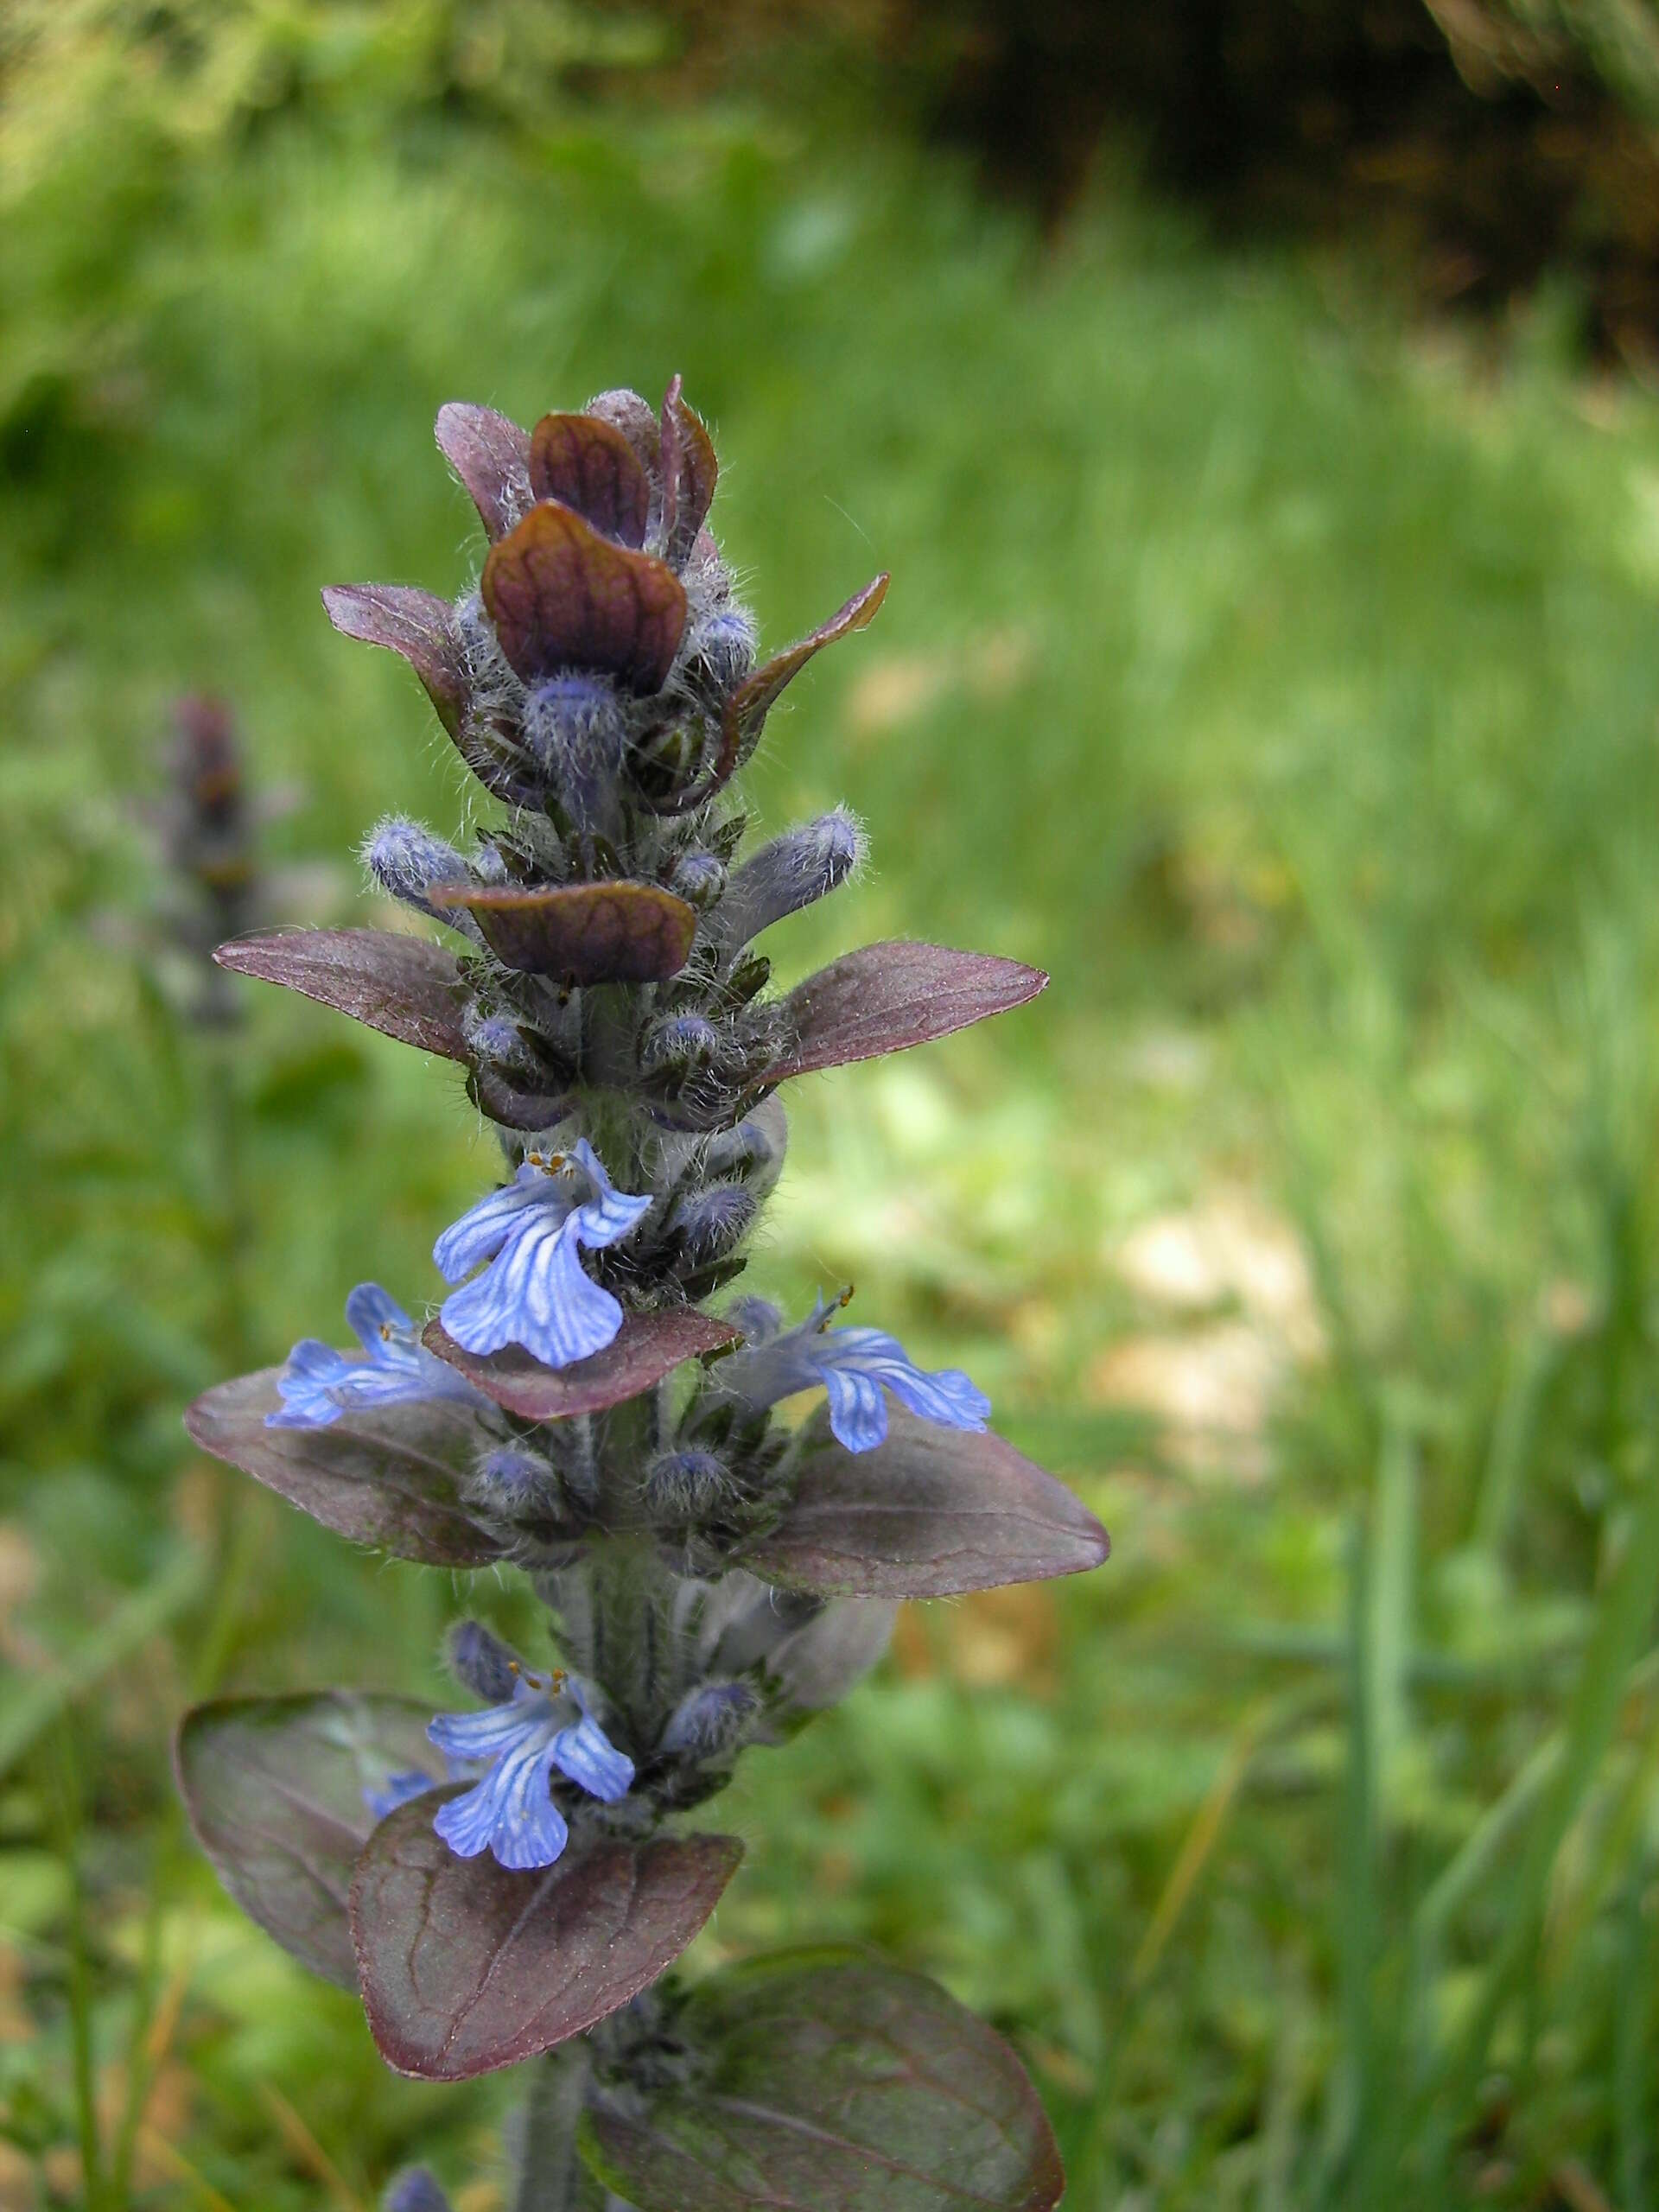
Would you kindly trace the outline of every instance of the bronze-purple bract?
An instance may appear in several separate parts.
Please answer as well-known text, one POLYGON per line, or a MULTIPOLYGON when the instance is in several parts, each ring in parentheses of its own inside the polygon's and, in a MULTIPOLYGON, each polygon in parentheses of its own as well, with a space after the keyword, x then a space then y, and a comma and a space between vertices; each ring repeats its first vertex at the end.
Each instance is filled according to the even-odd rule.
POLYGON ((575 987, 664 980, 679 972, 689 957, 696 925, 696 911, 685 901, 657 886, 622 879, 543 887, 442 886, 429 894, 435 907, 463 908, 473 913, 491 948, 505 965, 518 971, 554 976, 575 987))
POLYGON ((1045 972, 1001 957, 904 941, 885 941, 852 951, 806 979, 783 1002, 796 1042, 766 1074, 769 1082, 885 1055, 933 1040, 1026 1003, 1046 987, 1045 972))
POLYGON ((487 1854, 460 1859, 432 1830, 435 1799, 428 1796, 395 1812, 370 1836, 359 1863, 350 1897, 351 1923, 368 2022, 383 2057, 397 2071, 427 2080, 459 2081, 533 2056, 580 2033, 632 1999, 680 1955, 704 1924, 743 1854, 737 1839, 705 1835, 637 1841, 603 1837, 573 1845, 564 1858, 543 1872, 509 1872, 487 1854))
POLYGON ((661 414, 660 447, 663 482, 662 533, 665 559, 678 569, 690 556, 713 501, 718 476, 718 464, 713 443, 702 422, 682 398, 680 377, 677 374, 667 387, 661 414))
POLYGON ((175 1748, 175 1772, 194 1831, 226 1889, 248 1916, 311 1971, 355 1992, 359 1977, 346 1914, 354 1864, 377 1820, 364 1793, 384 1789, 391 1775, 422 1770, 436 1784, 446 1778, 443 1763, 425 1737, 431 1706, 403 1698, 337 1691, 283 1697, 222 1700, 194 1708, 181 1722, 175 1748))
POLYGON ((1065 2186, 1058 2149, 1039 2100, 1013 2050, 937 1985, 859 1955, 823 1948, 750 1961, 717 1972, 694 1988, 675 2022, 676 2042, 690 2054, 683 2072, 627 2098, 594 2098, 582 2122, 583 2152, 605 2190, 643 2212, 1052 2212, 1065 2186))
POLYGON ((499 539, 527 511, 533 499, 529 472, 530 435, 516 423, 490 409, 462 403, 448 403, 439 410, 435 430, 436 442, 473 499, 491 540, 499 539))
POLYGON ((685 591, 671 569, 653 556, 612 543, 565 505, 550 499, 537 504, 511 533, 493 546, 483 569, 482 596, 503 653, 518 675, 530 684, 566 668, 613 674, 642 695, 660 690, 678 649, 686 618, 685 591))
POLYGON ((281 985, 350 1015, 368 1027, 416 1047, 464 1064, 469 1057, 460 1020, 465 995, 454 955, 430 940, 378 931, 295 929, 261 932, 221 944, 213 956, 220 967, 281 985))
POLYGON ((267 1427, 264 1418, 282 1403, 273 1368, 219 1384, 198 1397, 185 1414, 185 1427, 200 1449, 248 1474, 336 1534, 421 1563, 453 1567, 482 1566, 499 1556, 500 1542, 471 1516, 462 1491, 479 1458, 496 1440, 467 1405, 447 1400, 348 1409, 327 1427, 300 1428, 267 1427))
POLYGON ((446 601, 420 588, 385 585, 345 585, 323 588, 321 596, 332 625, 343 635, 397 652, 413 667, 450 735, 460 736, 469 693, 464 640, 453 607, 446 601))
POLYGON ((694 1309, 678 1308, 653 1313, 626 1315, 617 1338, 605 1350, 562 1370, 549 1369, 517 1344, 488 1355, 473 1354, 456 1344, 437 1319, 428 1324, 422 1336, 426 1346, 506 1410, 531 1421, 550 1421, 602 1411, 650 1389, 679 1363, 735 1342, 736 1327, 694 1309))
POLYGON ((608 537, 635 550, 644 545, 651 510, 652 484, 631 442, 617 427, 588 415, 555 413, 543 417, 531 435, 529 465, 531 486, 537 499, 561 501, 608 537))
POLYGON ((957 1432, 934 1426, 893 1405, 886 1442, 867 1452, 848 1452, 829 1435, 821 1416, 803 1458, 792 1499, 776 1527, 746 1549, 741 1562, 763 1580, 819 1594, 913 1599, 932 1598, 1081 1573, 1103 1562, 1110 1552, 1107 1532, 1065 1486, 994 1434, 957 1432))
POLYGON ((481 1111, 496 1124, 524 1133, 550 1129, 572 1110, 574 1101, 568 1094, 525 1090, 510 1083, 496 1071, 482 1065, 474 1070, 468 1091, 481 1111))

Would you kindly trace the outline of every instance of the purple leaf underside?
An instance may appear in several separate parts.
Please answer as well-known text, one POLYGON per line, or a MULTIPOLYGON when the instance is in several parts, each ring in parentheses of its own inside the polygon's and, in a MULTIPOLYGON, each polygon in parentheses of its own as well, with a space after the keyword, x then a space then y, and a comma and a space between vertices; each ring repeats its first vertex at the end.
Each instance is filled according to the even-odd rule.
POLYGON ((1057 2145, 1039 2101, 1014 2050, 934 1984, 842 1952, 820 1951, 757 1961, 715 1974, 691 1994, 676 2029, 702 2061, 693 2090, 668 2091, 625 2108, 596 2095, 582 2121, 582 2153, 601 2182, 640 2212, 1052 2212, 1065 2186, 1057 2145))
POLYGON ((268 1428, 264 1418, 281 1404, 273 1368, 220 1384, 200 1395, 184 1415, 187 1430, 200 1449, 244 1471, 337 1534, 415 1561, 454 1567, 484 1566, 499 1555, 496 1541, 470 1517, 462 1500, 461 1484, 480 1454, 496 1441, 467 1406, 447 1401, 353 1409, 326 1427, 268 1428))
POLYGON ((220 967, 278 984, 347 1014, 385 1035, 464 1064, 468 1056, 460 1022, 465 993, 454 955, 428 939, 368 929, 291 929, 257 933, 221 944, 213 956, 220 967))
POLYGON ((385 585, 346 585, 324 588, 321 595, 331 624, 344 636, 397 652, 415 671, 447 730, 453 737, 460 734, 470 692, 465 641, 451 604, 421 588, 385 585))
POLYGON ((823 624, 756 669, 735 692, 723 711, 721 746, 715 772, 717 780, 723 783, 753 751, 772 707, 797 675, 824 648, 870 625, 885 600, 890 580, 885 572, 874 579, 823 624))
POLYGON ((359 1978, 347 1916, 347 1899, 356 1860, 375 1823, 364 1793, 384 1791, 391 1775, 420 1770, 442 1782, 442 1763, 425 1737, 430 1707, 401 1698, 332 1691, 322 1694, 216 1700, 185 1715, 175 1750, 179 1784, 196 1835, 226 1887, 245 1912, 303 1965, 342 1986, 356 1990, 359 1978))
POLYGON ((681 380, 677 375, 671 382, 664 400, 661 418, 660 450, 664 486, 663 534, 666 557, 676 566, 683 565, 691 553, 711 505, 718 478, 718 460, 705 425, 681 396, 681 380))
POLYGON ((701 1929, 741 1859, 741 1843, 725 1836, 664 1837, 643 1842, 606 1837, 575 1846, 552 1867, 536 1872, 509 1872, 486 1853, 471 1860, 456 1857, 432 1830, 432 1802, 410 1804, 379 1826, 362 1853, 350 1897, 351 1920, 365 2009, 380 2053, 396 2070, 429 2080, 461 2080, 532 2056, 588 2028, 652 1983, 701 1929))
POLYGON ((1001 957, 904 941, 889 941, 863 947, 838 959, 798 986, 784 1002, 797 1039, 793 1048, 767 1071, 772 1082, 896 1052, 940 1038, 1029 1001, 1047 985, 1044 971, 1001 957))
POLYGON ((474 916, 493 950, 510 969, 556 977, 575 987, 664 980, 679 972, 689 957, 696 925, 696 911, 685 901, 657 886, 622 879, 561 887, 521 889, 502 887, 440 886, 429 893, 434 906, 467 909, 474 916))
POLYGON ((893 1405, 887 1441, 868 1452, 850 1454, 831 1439, 818 1415, 803 1457, 794 1497, 779 1524, 747 1548, 741 1562, 753 1573, 777 1585, 821 1593, 913 1599, 939 1597, 1080 1573, 1103 1563, 1110 1551, 1107 1533, 1067 1488, 994 1434, 957 1432, 935 1426, 893 1405))
POLYGON ((437 1320, 428 1324, 422 1337, 427 1347, 507 1411, 533 1421, 557 1420, 605 1410, 650 1389, 680 1363, 732 1343, 739 1333, 733 1325, 693 1309, 675 1309, 655 1313, 627 1315, 615 1340, 603 1351, 561 1370, 548 1369, 518 1345, 486 1356, 470 1353, 456 1344, 437 1320))
POLYGON ((651 481, 629 439, 613 425, 589 415, 550 414, 538 423, 531 440, 529 461, 531 486, 537 499, 552 499, 572 509, 600 532, 635 550, 644 546, 651 505, 651 481))
POLYGON ((435 429, 435 442, 471 497, 492 541, 505 534, 531 505, 533 496, 529 479, 530 436, 521 427, 492 410, 464 403, 448 403, 439 410, 435 429))

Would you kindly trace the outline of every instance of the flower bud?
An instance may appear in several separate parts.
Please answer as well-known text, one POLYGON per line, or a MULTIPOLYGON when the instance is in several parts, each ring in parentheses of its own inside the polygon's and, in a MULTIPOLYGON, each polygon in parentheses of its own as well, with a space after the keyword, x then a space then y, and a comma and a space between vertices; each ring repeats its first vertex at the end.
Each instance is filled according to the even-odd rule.
POLYGON ((384 2212, 451 2212, 450 2200, 427 2169, 418 2168, 408 2171, 393 2181, 384 2199, 384 2212))
POLYGON ((682 855, 673 868, 669 888, 699 909, 709 906, 722 895, 727 883, 727 869, 716 855, 705 850, 695 849, 682 855))
POLYGON ((664 1726, 659 1746, 664 1751, 697 1763, 716 1759, 735 1749, 747 1724, 758 1708, 759 1700, 754 1691, 744 1683, 708 1683, 683 1698, 664 1726))
POLYGON ((756 1202, 751 1192, 740 1183, 715 1183, 677 1199, 669 1212, 666 1226, 693 1259, 702 1263, 730 1252, 747 1231, 754 1217, 756 1202))
POLYGON ((380 823, 364 845, 363 860, 373 879, 387 894, 425 914, 475 937, 476 926, 463 908, 442 910, 431 905, 428 893, 436 886, 472 883, 474 875, 462 855, 419 823, 404 817, 388 817, 380 823))
POLYGON ((644 1483, 644 1502, 653 1521, 676 1527, 702 1522, 716 1516, 733 1496, 734 1478, 724 1460, 707 1451, 684 1451, 660 1455, 647 1470, 644 1483))
POLYGON ((480 1622, 467 1618, 455 1624, 448 1636, 448 1664, 457 1680, 486 1704, 503 1704, 512 1698, 515 1683, 514 1654, 480 1622))
POLYGON ((666 1016, 648 1031, 639 1054, 642 1069, 648 1073, 667 1072, 677 1074, 698 1065, 706 1065, 719 1057, 721 1047, 720 1032, 706 1017, 691 1012, 666 1016))
POLYGON ((702 1159, 709 1176, 743 1181, 758 1204, 773 1189, 782 1171, 787 1144, 787 1123, 783 1106, 775 1096, 767 1098, 733 1128, 718 1133, 709 1140, 702 1159))
POLYGON ((716 936, 728 950, 736 950, 776 922, 817 900, 845 881, 864 857, 865 840, 858 824, 845 809, 838 808, 816 820, 785 832, 765 845, 731 877, 714 924, 716 936))
POLYGON ((563 675, 537 685, 525 702, 523 723, 524 742, 577 829, 590 831, 602 828, 609 815, 622 760, 626 734, 623 713, 613 685, 596 676, 563 675))
POLYGON ((559 1515, 564 1503, 556 1473, 543 1459, 520 1447, 503 1446, 483 1455, 467 1484, 469 1497, 484 1510, 511 1519, 534 1515, 559 1515))
POLYGON ((736 689, 751 672, 755 662, 756 636, 753 620, 746 609, 728 600, 711 610, 693 637, 690 658, 693 676, 701 676, 709 690, 721 699, 736 689))

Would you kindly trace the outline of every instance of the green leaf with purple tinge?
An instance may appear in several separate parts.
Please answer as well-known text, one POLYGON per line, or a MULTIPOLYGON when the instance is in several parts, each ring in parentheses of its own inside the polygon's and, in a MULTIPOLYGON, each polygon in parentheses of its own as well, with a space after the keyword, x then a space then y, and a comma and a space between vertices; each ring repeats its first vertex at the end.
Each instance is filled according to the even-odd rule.
POLYGON ((264 1418, 282 1404, 272 1368, 215 1386, 199 1397, 185 1413, 185 1427, 199 1447, 251 1476, 337 1534, 419 1562, 454 1567, 485 1566, 499 1556, 500 1546, 469 1516, 461 1487, 480 1455, 498 1441, 467 1406, 446 1400, 349 1409, 328 1427, 308 1428, 268 1427, 264 1418))
POLYGON ((1065 2186, 1057 2145, 1039 2101, 1015 2054, 989 2029, 931 1982, 842 1951, 823 1950, 757 1961, 714 1975, 691 1993, 674 2025, 696 2067, 690 2087, 611 2104, 598 2092, 582 2121, 582 2152, 606 2186, 647 2212, 1051 2212, 1065 2186))
POLYGON ((370 584, 324 587, 321 595, 330 622, 342 635, 397 652, 412 666, 450 735, 458 734, 465 717, 470 693, 466 644, 454 610, 448 602, 417 588, 370 584))
POLYGON ((808 1435, 792 1497, 778 1524, 745 1550, 741 1564, 772 1584, 820 1593, 920 1599, 1087 1571, 1104 1561, 1110 1549, 1106 1531, 1065 1486, 995 1434, 956 1431, 933 1425, 892 1404, 887 1440, 870 1450, 853 1454, 833 1440, 821 1414, 808 1435))
POLYGON ((498 957, 515 970, 553 976, 576 988, 615 982, 637 982, 667 979, 684 967, 690 950, 697 918, 690 904, 656 885, 619 879, 557 887, 435 886, 428 894, 433 907, 470 912, 498 957))
POLYGON ((458 2081, 532 2056, 590 2027, 656 1980, 702 1927, 742 1856, 739 1841, 722 1836, 660 1837, 643 1841, 607 1836, 574 1845, 555 1866, 535 1872, 508 1872, 488 1854, 459 1859, 432 1829, 432 1802, 419 1801, 392 1815, 369 1839, 351 1890, 350 1910, 365 2004, 381 2056, 397 2070, 425 2079, 458 2081))
POLYGON ((783 1002, 795 1035, 794 1046, 766 1072, 769 1082, 879 1057, 928 1042, 1025 1003, 1039 994, 1049 980, 1043 971, 1001 957, 904 941, 888 941, 859 948, 807 978, 783 1002))
POLYGON ((419 1770, 443 1779, 443 1763, 425 1738, 430 1707, 404 1698, 333 1691, 321 1694, 224 1700, 197 1707, 183 1718, 175 1749, 179 1784, 196 1835, 227 1890, 248 1915, 307 1967, 349 1989, 359 1984, 346 1907, 354 1865, 376 1821, 364 1793, 384 1792, 391 1776, 419 1770))
POLYGON ((424 938, 375 930, 294 928, 254 933, 219 945, 213 957, 220 967, 278 984, 334 1008, 390 1037, 464 1064, 469 1057, 460 1020, 466 995, 455 957, 447 948, 424 938))
POLYGON ((454 1342, 438 1319, 428 1323, 422 1334, 425 1347, 458 1371, 499 1405, 526 1420, 543 1421, 603 1411, 648 1390, 682 1362, 731 1344, 739 1333, 734 1325, 690 1308, 676 1308, 649 1314, 626 1314, 619 1335, 601 1351, 557 1370, 545 1366, 523 1348, 513 1344, 489 1355, 473 1354, 454 1342))

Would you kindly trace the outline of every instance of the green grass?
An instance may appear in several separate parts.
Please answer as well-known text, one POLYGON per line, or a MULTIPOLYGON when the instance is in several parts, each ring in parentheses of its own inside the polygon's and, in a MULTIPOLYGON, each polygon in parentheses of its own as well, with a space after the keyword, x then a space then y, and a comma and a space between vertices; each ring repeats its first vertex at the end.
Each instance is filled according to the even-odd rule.
POLYGON ((1051 252, 936 162, 768 114, 595 115, 524 136, 429 113, 383 130, 315 107, 158 151, 116 105, 14 191, 5 402, 0 657, 7 696, 0 1315, 1 1686, 0 2089, 22 2205, 35 2171, 73 2202, 73 2146, 98 2139, 109 2208, 131 2136, 139 2202, 271 2208, 360 2202, 417 2152, 486 2205, 501 2085, 440 2094, 386 2075, 350 2002, 302 1979, 224 1899, 177 1831, 164 1742, 192 1683, 435 1688, 441 1627, 462 1602, 511 1623, 519 1598, 362 1557, 187 1457, 177 1413, 197 1388, 323 1330, 361 1275, 429 1295, 429 1243, 488 1170, 451 1076, 272 993, 227 1049, 184 1034, 127 939, 157 889, 135 823, 173 693, 205 683, 237 702, 260 781, 302 794, 265 842, 276 863, 338 860, 387 808, 453 823, 473 801, 404 671, 331 636, 317 586, 369 575, 458 588, 479 550, 428 436, 442 399, 483 398, 524 416, 677 368, 721 435, 723 535, 779 640, 889 566, 896 582, 877 630, 823 663, 772 725, 753 792, 767 821, 846 796, 869 824, 874 869, 774 948, 786 974, 850 940, 910 931, 1045 962, 1056 982, 1035 1007, 940 1049, 806 1085, 760 1286, 857 1281, 861 1311, 985 1381, 1006 1433, 1070 1478, 1113 1528, 1116 1558, 1090 1583, 913 1612, 884 1672, 785 1751, 753 1755, 723 1808, 750 1855, 698 1958, 849 1936, 938 1974, 1020 2044, 1063 2134, 1076 2206, 1216 2207, 1659 2204, 1659 1512, 1655 1462, 1659 754, 1659 404, 1631 387, 1587 385, 1552 351, 1547 310, 1500 342, 1402 331, 1384 282, 1358 259, 1223 258, 1127 191, 1104 191, 1051 252), (1306 1253, 1313 1315, 1236 1274, 1179 1312, 1116 1255, 1149 1220, 1212 1217, 1218 1198, 1255 1256, 1306 1253), (1195 1440, 1136 1403, 1178 1358, 1233 1385, 1235 1429, 1195 1440), (124 2129, 119 2072, 135 2031, 159 2078, 153 2128, 124 2129))

